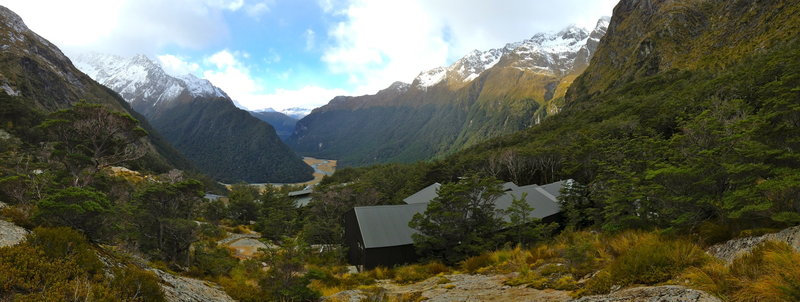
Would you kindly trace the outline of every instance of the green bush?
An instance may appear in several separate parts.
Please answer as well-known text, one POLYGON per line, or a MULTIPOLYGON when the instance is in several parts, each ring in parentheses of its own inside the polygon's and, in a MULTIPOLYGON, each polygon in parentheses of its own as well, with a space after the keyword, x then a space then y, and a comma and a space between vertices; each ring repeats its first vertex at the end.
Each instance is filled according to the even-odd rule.
POLYGON ((121 297, 136 301, 165 301, 164 295, 160 286, 158 277, 154 273, 131 267, 116 268, 113 274, 114 276, 110 283, 110 287, 118 291, 121 297))
POLYGON ((218 247, 215 242, 205 242, 194 243, 193 259, 191 268, 190 270, 193 274, 201 276, 217 276, 226 275, 235 267, 236 267, 239 261, 231 256, 229 251, 223 247, 218 247))

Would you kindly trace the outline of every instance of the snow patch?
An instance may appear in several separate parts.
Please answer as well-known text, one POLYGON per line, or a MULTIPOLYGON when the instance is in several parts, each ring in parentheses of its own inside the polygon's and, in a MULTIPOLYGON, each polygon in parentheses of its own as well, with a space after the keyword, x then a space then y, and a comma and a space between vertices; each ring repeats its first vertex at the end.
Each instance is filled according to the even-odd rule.
POLYGON ((448 70, 443 67, 438 67, 433 69, 426 72, 422 72, 415 80, 419 86, 426 88, 434 85, 440 83, 445 77, 448 70))

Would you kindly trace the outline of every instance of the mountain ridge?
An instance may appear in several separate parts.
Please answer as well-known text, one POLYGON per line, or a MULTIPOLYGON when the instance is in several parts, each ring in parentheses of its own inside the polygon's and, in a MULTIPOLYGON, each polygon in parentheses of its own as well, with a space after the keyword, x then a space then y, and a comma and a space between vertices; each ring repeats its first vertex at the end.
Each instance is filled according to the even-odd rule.
POLYGON ((339 158, 342 165, 361 165, 386 162, 410 162, 444 156, 489 138, 527 128, 540 122, 542 118, 557 113, 563 102, 563 96, 572 80, 584 69, 607 25, 607 18, 601 18, 592 31, 571 26, 561 31, 535 35, 529 39, 482 52, 473 51, 449 66, 424 71, 411 83, 396 82, 373 95, 337 97, 299 121, 292 136, 287 141, 292 148, 301 154, 324 158, 339 158))
POLYGON ((230 183, 243 181, 256 183, 273 182, 302 182, 310 179, 313 170, 281 141, 272 126, 252 116, 247 112, 238 108, 226 93, 206 80, 190 75, 175 77, 168 75, 160 65, 143 55, 126 58, 95 53, 75 56, 76 64, 101 83, 118 92, 138 112, 142 113, 159 131, 204 172, 219 180, 230 183))
MULTIPOLYGON (((148 155, 138 163, 139 167, 159 171, 165 171, 174 168, 193 170, 193 165, 176 150, 139 114, 135 111, 115 92, 101 85, 77 69, 63 52, 47 40, 29 29, 18 15, 0 4, 0 30, 4 33, 0 39, 0 88, 9 97, 7 106, 14 107, 14 116, 9 117, 18 122, 28 123, 33 122, 32 116, 69 108, 74 104, 82 100, 101 104, 112 110, 128 113, 139 120, 141 126, 150 133, 147 138, 149 149, 148 155)), ((11 130, 28 131, 10 124, 11 130)), ((18 126, 32 127, 37 124, 25 125, 18 126)))

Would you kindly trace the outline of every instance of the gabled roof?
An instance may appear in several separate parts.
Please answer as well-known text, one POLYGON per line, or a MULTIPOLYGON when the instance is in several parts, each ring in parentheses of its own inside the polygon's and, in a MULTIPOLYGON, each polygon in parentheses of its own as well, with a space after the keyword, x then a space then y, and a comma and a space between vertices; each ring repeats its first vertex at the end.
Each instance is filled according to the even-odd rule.
POLYGON ((311 194, 314 191, 311 189, 307 189, 303 190, 290 192, 288 194, 289 197, 293 197, 305 195, 311 194))
MULTIPOLYGON (((405 199, 406 203, 410 199, 417 202, 401 205, 355 207, 354 210, 365 248, 377 248, 413 244, 412 236, 416 231, 408 226, 415 213, 423 213, 426 209, 429 201, 437 196, 436 191, 440 185, 436 183, 405 199)), ((560 206, 557 200, 562 186, 566 184, 566 180, 540 186, 536 185, 528 185, 507 191, 495 201, 495 209, 500 210, 505 210, 509 208, 514 198, 522 197, 523 193, 527 193, 526 200, 530 206, 534 208, 531 217, 538 218, 544 218, 560 212, 560 206)), ((509 220, 505 215, 502 219, 509 220)))
POLYGON ((441 185, 438 183, 434 183, 423 189, 404 199, 403 201, 407 204, 428 203, 437 196, 437 191, 441 185))
MULTIPOLYGON (((534 209, 530 216, 541 219, 555 214, 561 211, 557 198, 560 194, 560 190, 565 181, 558 182, 541 186, 533 185, 521 187, 517 190, 509 191, 495 201, 495 208, 498 210, 507 210, 511 205, 514 198, 521 198, 523 194, 527 193, 525 201, 534 209)), ((509 220, 505 215, 502 219, 509 220)))
POLYGON ((516 190, 520 188, 520 187, 515 184, 516 183, 511 182, 507 182, 503 184, 502 183, 503 191, 516 190))
POLYGON ((417 232, 408 226, 408 224, 416 213, 423 213, 427 207, 427 203, 413 203, 415 204, 360 207, 354 207, 355 214, 364 244, 366 248, 386 247, 413 244, 412 234, 417 232))

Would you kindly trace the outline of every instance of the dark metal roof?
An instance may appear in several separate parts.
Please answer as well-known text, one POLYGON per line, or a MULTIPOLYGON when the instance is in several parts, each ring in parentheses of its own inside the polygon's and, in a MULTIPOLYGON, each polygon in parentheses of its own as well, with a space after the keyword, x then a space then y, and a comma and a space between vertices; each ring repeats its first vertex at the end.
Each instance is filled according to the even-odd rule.
POLYGON ((519 189, 519 186, 512 182, 507 182, 503 184, 502 183, 503 191, 515 190, 519 189))
POLYGON ((434 198, 438 196, 437 191, 441 185, 438 183, 434 183, 410 196, 404 199, 403 201, 408 204, 427 203, 431 201, 434 198))
POLYGON ((312 201, 312 197, 309 195, 305 196, 303 196, 295 199, 294 202, 295 206, 298 207, 303 207, 307 205, 312 201))
MULTIPOLYGON (((564 182, 562 181, 542 186, 533 185, 521 187, 519 189, 507 192, 495 201, 495 208, 498 210, 505 210, 509 208, 514 198, 521 198, 524 193, 527 193, 526 198, 528 205, 534 208, 530 216, 539 219, 556 214, 560 211, 560 206, 557 200, 560 189, 564 182), (555 191, 555 195, 551 193, 555 191)), ((506 220, 508 219, 505 215, 502 219, 506 220)))
MULTIPOLYGON (((395 246, 413 244, 412 236, 416 231, 408 226, 415 213, 422 213, 426 210, 428 202, 437 196, 436 191, 440 185, 436 183, 405 199, 407 200, 417 195, 412 201, 428 200, 428 201, 399 205, 359 207, 354 208, 355 213, 365 248, 371 248, 395 246), (433 196, 428 195, 432 191, 427 191, 424 195, 419 193, 432 188, 433 196)), ((544 218, 560 212, 560 206, 557 200, 561 187, 567 182, 561 181, 541 186, 533 185, 518 187, 514 190, 507 191, 495 201, 496 210, 504 210, 510 207, 514 197, 520 198, 523 193, 527 193, 526 200, 534 210, 530 216, 537 218, 544 218)), ((509 218, 503 217, 504 221, 509 218)))
POLYGON ((413 244, 412 234, 417 232, 408 226, 408 224, 416 213, 423 213, 427 207, 427 203, 417 203, 413 204, 360 207, 355 207, 354 209, 365 248, 369 248, 395 246, 413 244))
POLYGON ((311 189, 307 189, 303 190, 290 192, 288 194, 289 197, 292 197, 306 195, 310 194, 314 191, 311 189))

